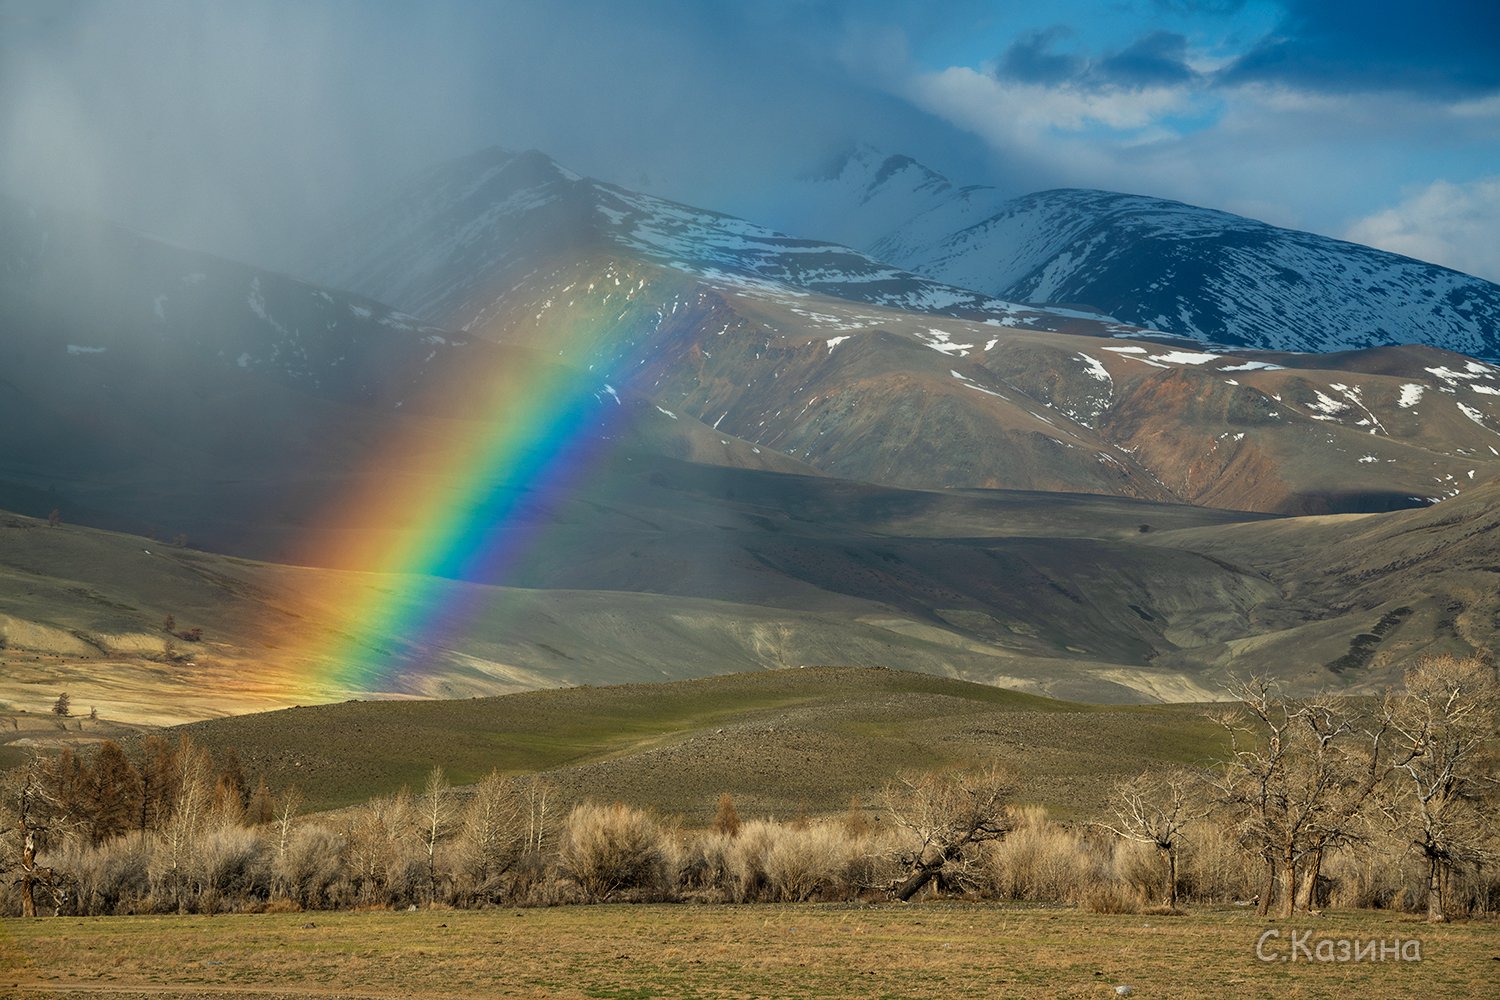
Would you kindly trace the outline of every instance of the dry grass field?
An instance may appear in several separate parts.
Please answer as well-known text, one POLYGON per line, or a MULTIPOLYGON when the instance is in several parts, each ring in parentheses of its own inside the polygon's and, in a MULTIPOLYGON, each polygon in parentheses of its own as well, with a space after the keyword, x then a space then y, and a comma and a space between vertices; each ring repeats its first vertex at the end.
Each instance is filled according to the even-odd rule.
POLYGON ((1331 912, 1293 925, 1313 932, 1313 941, 1346 936, 1367 940, 1420 939, 1423 961, 1266 963, 1256 959, 1256 938, 1274 924, 1239 910, 1202 910, 1178 917, 1092 915, 1068 909, 989 904, 923 903, 912 905, 599 906, 520 910, 383 912, 76 919, 0 922, 0 997, 113 998, 347 997, 764 998, 1103 997, 1128 984, 1139 998, 1491 997, 1500 967, 1500 930, 1492 920, 1433 927, 1390 912, 1331 912))

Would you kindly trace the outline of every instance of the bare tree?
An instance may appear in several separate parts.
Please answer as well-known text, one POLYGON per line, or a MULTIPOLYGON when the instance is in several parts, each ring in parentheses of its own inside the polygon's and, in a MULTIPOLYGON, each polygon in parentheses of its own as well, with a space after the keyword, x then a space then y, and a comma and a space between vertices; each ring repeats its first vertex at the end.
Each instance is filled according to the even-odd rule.
POLYGON ((527 831, 526 849, 528 853, 540 855, 552 831, 551 826, 555 821, 551 809, 552 787, 540 778, 534 777, 528 782, 525 793, 527 812, 527 831))
POLYGON ((171 773, 168 781, 175 791, 170 811, 161 821, 156 833, 156 850, 152 852, 151 873, 154 890, 173 902, 179 912, 186 912, 192 887, 192 877, 200 842, 211 817, 215 787, 212 763, 207 753, 184 735, 170 758, 171 773))
POLYGON ((56 804, 50 795, 46 762, 34 751, 24 764, 7 775, 4 805, 7 819, 14 833, 14 842, 7 838, 4 851, 0 853, 0 872, 14 875, 14 883, 20 891, 22 917, 36 917, 36 889, 52 885, 57 874, 51 868, 40 865, 36 859, 56 812, 56 804))
POLYGON ((1500 686, 1493 666, 1477 657, 1440 656, 1421 660, 1405 675, 1405 690, 1388 696, 1384 708, 1385 717, 1397 737, 1397 793, 1383 808, 1397 829, 1407 834, 1428 865, 1427 919, 1436 922, 1448 919, 1442 898, 1445 881, 1454 870, 1487 860, 1492 811, 1483 805, 1483 797, 1496 786, 1489 751, 1500 715, 1500 686))
POLYGON ((275 839, 275 855, 272 867, 274 880, 272 888, 273 893, 284 895, 291 891, 287 876, 289 852, 295 821, 302 803, 302 797, 299 789, 291 788, 273 804, 271 821, 275 839))
POLYGON ((526 854, 528 843, 527 808, 517 784, 492 770, 483 780, 476 784, 459 821, 454 848, 456 874, 461 898, 471 901, 478 899, 494 901, 500 897, 502 881, 526 854))
POLYGON ((1153 846, 1162 858, 1166 883, 1163 905, 1175 909, 1177 903, 1178 859, 1183 834, 1188 825, 1207 814, 1208 807, 1199 791, 1201 779, 1185 769, 1174 768, 1154 774, 1146 772, 1116 785, 1111 801, 1117 822, 1099 824, 1121 838, 1153 846))
POLYGON ((436 901, 438 894, 438 876, 436 862, 436 849, 438 842, 449 836, 452 816, 451 787, 441 766, 435 766, 430 773, 421 800, 422 843, 426 854, 428 882, 428 903, 436 901))
POLYGON ((898 858, 906 873, 887 888, 896 899, 907 901, 934 880, 939 887, 962 881, 963 871, 972 859, 972 848, 980 843, 1002 838, 1010 828, 1004 805, 1011 792, 1010 782, 996 766, 984 770, 925 774, 901 777, 885 787, 883 805, 898 828, 907 835, 907 845, 898 858))
POLYGON ((346 833, 347 857, 357 895, 362 903, 380 905, 391 904, 409 893, 416 871, 417 860, 413 853, 420 840, 415 835, 421 825, 421 819, 408 788, 403 787, 396 794, 371 800, 352 812, 346 833))
POLYGON ((1260 858, 1267 872, 1258 912, 1268 914, 1279 878, 1281 914, 1290 917, 1300 900, 1307 906, 1325 850, 1351 836, 1358 815, 1380 781, 1382 728, 1360 728, 1356 714, 1343 701, 1328 696, 1299 701, 1286 698, 1272 680, 1255 677, 1236 686, 1240 707, 1219 717, 1231 737, 1231 755, 1216 782, 1220 804, 1229 809, 1242 843, 1260 858), (1298 875, 1304 875, 1309 894, 1304 901, 1298 875))
POLYGON ((83 800, 85 814, 79 817, 88 827, 92 842, 96 845, 124 833, 134 825, 141 806, 142 786, 139 772, 114 741, 105 740, 82 769, 83 800))
POLYGON ((258 775, 255 789, 251 792, 245 812, 245 821, 248 826, 257 826, 271 823, 275 817, 275 801, 263 775, 258 775))
POLYGON ((184 744, 175 745, 159 735, 150 735, 142 742, 139 771, 142 783, 142 795, 139 828, 143 831, 159 829, 171 815, 179 792, 182 773, 179 763, 179 753, 184 744))

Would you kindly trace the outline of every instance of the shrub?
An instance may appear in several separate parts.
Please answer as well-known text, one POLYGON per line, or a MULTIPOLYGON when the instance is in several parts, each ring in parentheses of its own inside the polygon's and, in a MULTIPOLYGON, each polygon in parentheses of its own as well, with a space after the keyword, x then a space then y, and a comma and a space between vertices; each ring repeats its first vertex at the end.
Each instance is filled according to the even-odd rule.
POLYGON ((804 903, 820 892, 841 883, 854 855, 853 844, 840 828, 832 824, 824 823, 800 827, 779 827, 762 861, 768 893, 774 900, 804 903))
POLYGON ((682 859, 679 869, 679 885, 690 892, 705 892, 718 895, 722 899, 729 899, 731 878, 728 859, 735 837, 713 830, 699 832, 689 837, 682 854, 682 859))
POLYGON ((344 838, 336 832, 323 826, 310 824, 296 827, 288 838, 284 852, 271 865, 274 887, 273 898, 290 901, 296 908, 307 909, 321 908, 333 905, 342 873, 340 861, 344 848, 344 838))
POLYGON ((239 826, 223 825, 206 832, 195 849, 191 876, 197 890, 199 912, 214 913, 226 904, 230 906, 255 900, 263 901, 269 897, 270 865, 264 842, 255 830, 239 826))
POLYGON ((579 885, 587 900, 597 902, 621 892, 634 891, 649 896, 663 894, 668 887, 670 863, 673 852, 660 826, 646 812, 618 803, 608 806, 585 803, 574 808, 565 822, 559 853, 562 871, 579 885))
POLYGON ((1090 884, 1082 889, 1079 901, 1081 907, 1089 912, 1104 914, 1124 914, 1141 912, 1141 899, 1138 891, 1120 882, 1112 880, 1105 880, 1090 884))
POLYGON ((761 898, 767 894, 769 882, 766 871, 766 860, 778 837, 780 827, 772 821, 756 820, 742 825, 738 835, 730 842, 724 856, 727 879, 726 887, 731 901, 746 902, 761 898))
MULTIPOLYGON (((1166 874, 1161 863, 1159 852, 1149 845, 1131 841, 1116 841, 1113 846, 1110 868, 1115 883, 1123 890, 1128 890, 1141 898, 1159 901, 1166 899, 1166 874)), ((1125 912, 1121 911, 1097 911, 1102 912, 1125 912)))
POLYGON ((1061 902, 1078 900, 1087 886, 1109 880, 1111 858, 1101 849, 1087 842, 1081 833, 1048 820, 1045 810, 1037 807, 1024 807, 1012 810, 1013 829, 1004 840, 987 844, 986 860, 993 889, 1000 897, 1020 900, 1061 902))
POLYGON ((1182 897, 1203 902, 1231 902, 1252 900, 1260 890, 1264 875, 1258 858, 1244 847, 1226 824, 1212 820, 1202 820, 1191 824, 1186 832, 1179 870, 1182 897))
POLYGON ((47 858, 48 865, 67 874, 70 885, 70 912, 80 915, 112 915, 139 912, 150 889, 148 870, 151 847, 151 838, 138 832, 132 832, 92 847, 77 843, 47 858))

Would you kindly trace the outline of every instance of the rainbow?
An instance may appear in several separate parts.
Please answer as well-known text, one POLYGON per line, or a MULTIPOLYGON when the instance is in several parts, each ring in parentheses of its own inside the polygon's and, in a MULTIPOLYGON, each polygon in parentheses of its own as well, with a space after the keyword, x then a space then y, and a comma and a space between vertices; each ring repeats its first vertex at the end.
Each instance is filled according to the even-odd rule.
MULTIPOLYGON (((494 603, 493 590, 455 585, 454 581, 502 581, 539 542, 549 513, 590 474, 630 416, 607 372, 569 367, 524 351, 504 355, 504 364, 461 364, 430 392, 466 400, 478 419, 403 417, 404 427, 344 494, 327 507, 308 544, 291 560, 304 565, 355 568, 320 575, 319 593, 303 596, 339 625, 319 632, 307 648, 293 651, 306 673, 296 686, 312 698, 411 694, 414 680, 434 667, 434 651, 446 638, 461 634, 481 602, 494 603)), ((611 324, 577 310, 560 329, 546 331, 561 356, 587 357, 633 320, 613 312, 611 324)))

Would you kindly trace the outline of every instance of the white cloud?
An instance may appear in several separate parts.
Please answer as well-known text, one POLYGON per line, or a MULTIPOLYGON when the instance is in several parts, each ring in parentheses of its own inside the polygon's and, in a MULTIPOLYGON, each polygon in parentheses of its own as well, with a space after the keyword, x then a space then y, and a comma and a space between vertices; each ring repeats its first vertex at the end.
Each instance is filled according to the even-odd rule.
POLYGON ((1492 122, 1500 122, 1500 94, 1493 94, 1484 97, 1463 101, 1456 104, 1451 108, 1451 113, 1454 117, 1462 119, 1483 119, 1492 122))
POLYGON ((1450 267, 1494 281, 1500 281, 1500 207, 1500 175, 1464 184, 1437 181, 1394 206, 1354 222, 1342 235, 1347 239, 1450 267))
POLYGON ((1069 85, 1051 86, 1005 80, 968 67, 955 66, 933 73, 919 74, 909 83, 918 101, 957 124, 983 134, 999 132, 1008 136, 1041 128, 1076 132, 1098 124, 1116 130, 1135 130, 1154 125, 1165 116, 1185 110, 1192 101, 1187 87, 1115 88, 1098 89, 1069 85))

